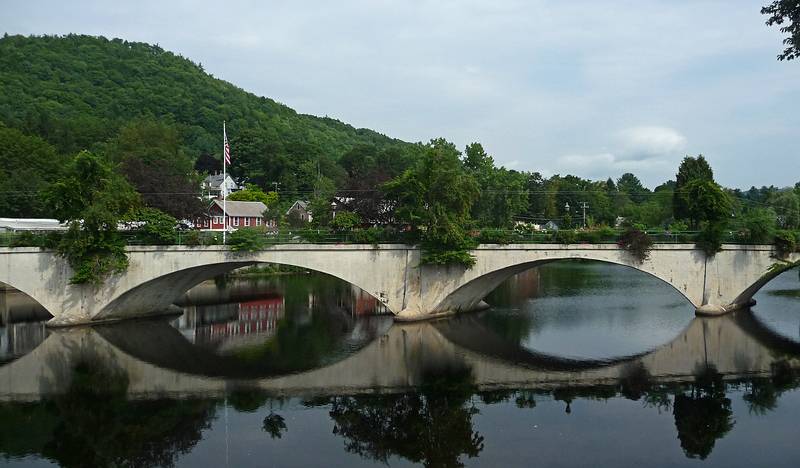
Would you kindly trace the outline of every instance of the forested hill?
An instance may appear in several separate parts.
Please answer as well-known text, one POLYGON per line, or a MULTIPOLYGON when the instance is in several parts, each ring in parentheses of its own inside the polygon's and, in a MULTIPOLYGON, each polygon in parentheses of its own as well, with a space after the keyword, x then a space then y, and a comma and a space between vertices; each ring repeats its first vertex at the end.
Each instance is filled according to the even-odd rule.
POLYGON ((270 142, 272 151, 290 156, 301 153, 303 158, 326 156, 334 160, 355 145, 367 142, 379 147, 403 143, 370 130, 358 129, 333 119, 300 114, 288 107, 265 97, 259 97, 206 73, 201 66, 154 45, 81 35, 30 37, 5 35, 0 42, 0 119, 6 126, 18 129, 26 134, 40 136, 63 154, 70 154, 82 149, 88 149, 115 136, 120 128, 133 119, 144 117, 174 121, 185 149, 194 157, 204 153, 218 153, 221 145, 221 124, 226 119, 231 136, 247 130, 270 142))

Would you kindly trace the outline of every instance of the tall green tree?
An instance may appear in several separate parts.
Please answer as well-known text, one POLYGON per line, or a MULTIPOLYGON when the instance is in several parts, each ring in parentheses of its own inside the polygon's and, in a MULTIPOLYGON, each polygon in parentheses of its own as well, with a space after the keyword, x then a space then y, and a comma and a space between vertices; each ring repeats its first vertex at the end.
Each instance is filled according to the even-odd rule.
POLYGON ((686 208, 686 218, 690 221, 691 225, 697 227, 701 222, 716 223, 725 221, 731 214, 731 202, 730 198, 722 189, 719 185, 712 181, 697 178, 692 180, 681 189, 679 198, 686 208))
MULTIPOLYGON (((685 157, 680 165, 676 178, 673 200, 674 217, 677 219, 693 219, 690 210, 689 203, 691 199, 687 193, 689 184, 693 181, 708 181, 713 182, 713 172, 710 166, 706 160, 701 154, 696 157, 685 157)), ((693 224, 699 221, 695 219, 693 224)))
POLYGON ((56 218, 69 224, 69 230, 59 244, 59 251, 67 260, 74 271, 71 283, 100 283, 110 274, 123 271, 128 263, 124 241, 118 231, 118 223, 140 203, 137 193, 125 179, 114 171, 111 165, 92 153, 84 151, 77 154, 67 167, 63 175, 46 190, 44 197, 56 218))
POLYGON ((193 162, 182 146, 180 135, 175 125, 149 118, 135 120, 123 126, 116 137, 111 141, 106 150, 112 161, 118 164, 121 172, 141 195, 142 200, 146 206, 162 211, 178 219, 190 219, 200 214, 204 208, 200 200, 200 181, 193 168, 193 162))
POLYGON ((471 222, 470 211, 479 194, 477 182, 465 169, 460 158, 460 153, 452 143, 440 138, 432 140, 427 146, 418 163, 396 178, 384 184, 383 188, 388 198, 395 203, 395 215, 400 223, 408 225, 411 229, 419 234, 429 254, 423 260, 428 262, 441 264, 458 263, 471 266, 474 260, 467 252, 471 244, 466 231, 471 222))

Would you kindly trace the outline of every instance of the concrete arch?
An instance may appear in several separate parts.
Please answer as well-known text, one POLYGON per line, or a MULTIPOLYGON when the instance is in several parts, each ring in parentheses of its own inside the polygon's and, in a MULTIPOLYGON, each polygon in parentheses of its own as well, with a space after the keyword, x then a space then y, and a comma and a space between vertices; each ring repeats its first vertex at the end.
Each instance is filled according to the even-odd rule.
MULTIPOLYGON (((537 260, 503 268, 472 280, 457 289, 444 299, 441 308, 446 309, 453 309, 459 307, 469 310, 479 308, 484 298, 501 284, 513 276, 535 267, 555 262, 575 260, 575 257, 566 256, 562 258, 555 258, 544 260, 537 260)), ((688 296, 686 290, 680 288, 675 284, 651 271, 641 269, 634 265, 612 261, 607 259, 599 260, 587 258, 580 258, 584 260, 619 266, 631 269, 656 279, 675 290, 691 304, 693 299, 688 296)))
POLYGON ((788 263, 785 268, 776 268, 768 271, 764 274, 737 296, 734 302, 741 304, 753 304, 754 302, 753 297, 767 284, 778 276, 786 272, 800 268, 800 265, 788 263))
MULTIPOLYGON (((372 246, 355 245, 346 247, 332 246, 327 249, 316 246, 311 250, 305 244, 264 250, 254 253, 236 253, 224 248, 208 248, 198 252, 158 252, 168 264, 168 268, 136 268, 146 272, 128 280, 128 287, 118 295, 109 299, 108 303, 91 316, 93 321, 125 318, 132 315, 141 315, 141 310, 158 311, 168 307, 193 286, 219 275, 246 266, 264 263, 294 266, 330 275, 360 288, 385 303, 390 310, 398 305, 388 303, 386 288, 379 284, 381 278, 391 276, 398 268, 400 259, 404 259, 406 249, 383 248, 379 255, 382 259, 380 263, 369 261, 370 252, 377 249, 372 246), (325 249, 336 254, 332 255, 325 254, 325 249)), ((150 255, 151 249, 139 251, 129 251, 131 264, 146 264, 138 258, 150 255)))

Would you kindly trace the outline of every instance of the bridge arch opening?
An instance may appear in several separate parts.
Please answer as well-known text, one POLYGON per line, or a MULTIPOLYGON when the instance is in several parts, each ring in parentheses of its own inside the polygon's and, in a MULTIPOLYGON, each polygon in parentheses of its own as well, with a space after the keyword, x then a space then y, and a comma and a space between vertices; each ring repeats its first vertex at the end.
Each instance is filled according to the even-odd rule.
POLYGON ((190 290, 206 281, 223 276, 241 268, 263 265, 273 265, 294 267, 317 274, 327 275, 356 288, 373 299, 387 311, 392 312, 381 298, 372 293, 364 286, 327 271, 318 270, 298 263, 241 259, 225 262, 221 262, 192 267, 170 272, 148 280, 132 288, 113 300, 91 319, 95 321, 105 321, 146 316, 142 311, 151 311, 151 315, 158 315, 168 311, 177 312, 174 305, 182 299, 190 290))
POLYGON ((635 271, 656 279, 676 291, 690 304, 697 306, 686 293, 669 280, 660 277, 650 272, 625 263, 611 261, 602 259, 566 257, 553 258, 524 262, 489 272, 464 284, 446 297, 439 308, 443 310, 451 309, 456 310, 466 310, 479 308, 486 297, 499 286, 514 276, 531 269, 558 262, 590 262, 617 266, 635 271))
POLYGON ((494 288, 483 298, 483 290, 471 300, 484 300, 492 307, 483 312, 472 314, 477 322, 534 355, 584 362, 607 362, 641 354, 669 342, 682 333, 695 316, 695 307, 673 287, 666 287, 664 281, 629 266, 607 262, 560 259, 523 264, 501 272, 503 276, 496 279, 500 286, 488 285, 485 289, 494 288))
POLYGON ((39 346, 47 338, 48 334, 44 322, 52 318, 52 314, 40 303, 26 293, 6 283, 0 282, 0 367, 29 353, 39 346))

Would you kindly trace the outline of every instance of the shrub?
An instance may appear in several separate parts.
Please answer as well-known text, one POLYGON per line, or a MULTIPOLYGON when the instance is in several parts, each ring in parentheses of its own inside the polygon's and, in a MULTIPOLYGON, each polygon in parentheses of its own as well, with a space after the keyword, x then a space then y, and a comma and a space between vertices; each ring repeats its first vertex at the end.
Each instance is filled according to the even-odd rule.
POLYGON ((627 251, 640 263, 641 263, 648 259, 653 242, 650 236, 646 233, 639 229, 633 227, 628 229, 620 235, 618 242, 619 246, 627 251))
POLYGON ((181 233, 182 239, 182 244, 189 246, 198 246, 202 244, 202 240, 199 231, 192 230, 181 233))
POLYGON ((477 238, 480 243, 493 244, 507 244, 511 242, 512 238, 511 233, 507 230, 491 228, 487 228, 482 230, 479 234, 477 238))
POLYGON ((266 240, 262 231, 254 228, 242 228, 230 234, 228 238, 228 244, 233 252, 255 252, 263 249, 266 243, 266 240))
POLYGON ((336 213, 330 223, 330 227, 336 231, 350 231, 360 224, 361 220, 358 214, 348 211, 341 211, 336 213))
POLYGON ((789 254, 795 251, 797 247, 796 243, 797 240, 793 232, 784 230, 776 231, 774 238, 774 244, 777 257, 784 258, 789 254))
POLYGON ((576 232, 573 230, 561 229, 563 230, 556 231, 553 235, 553 241, 563 244, 572 244, 576 243, 577 237, 576 232))
POLYGON ((371 227, 367 229, 361 229, 355 230, 349 234, 350 242, 364 244, 377 244, 386 237, 383 229, 378 227, 371 227))
POLYGON ((712 257, 722 249, 722 244, 725 234, 725 225, 719 222, 713 223, 706 223, 702 230, 697 234, 696 241, 696 247, 704 251, 707 257, 712 257))

